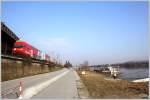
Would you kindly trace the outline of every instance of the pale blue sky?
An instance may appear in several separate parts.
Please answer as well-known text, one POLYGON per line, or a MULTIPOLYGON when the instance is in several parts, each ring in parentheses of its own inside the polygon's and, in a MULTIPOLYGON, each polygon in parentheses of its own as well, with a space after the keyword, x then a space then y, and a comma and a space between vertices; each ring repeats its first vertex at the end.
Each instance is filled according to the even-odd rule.
POLYGON ((114 63, 127 61, 144 60, 148 60, 148 2, 2 2, 2 21, 6 23, 6 25, 22 39, 26 41, 37 48, 44 51, 48 53, 53 57, 59 54, 63 60, 70 60, 73 64, 77 64, 81 63, 86 60, 88 60, 90 64, 97 64, 114 63))

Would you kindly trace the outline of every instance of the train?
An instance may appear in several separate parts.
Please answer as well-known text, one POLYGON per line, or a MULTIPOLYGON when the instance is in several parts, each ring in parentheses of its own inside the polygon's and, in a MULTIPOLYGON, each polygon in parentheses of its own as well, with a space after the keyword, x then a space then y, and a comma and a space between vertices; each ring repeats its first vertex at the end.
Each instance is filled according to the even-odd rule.
POLYGON ((50 56, 47 54, 39 50, 28 43, 24 41, 20 40, 17 40, 14 45, 12 52, 14 56, 28 57, 33 58, 39 60, 48 61, 46 62, 50 61, 50 56))

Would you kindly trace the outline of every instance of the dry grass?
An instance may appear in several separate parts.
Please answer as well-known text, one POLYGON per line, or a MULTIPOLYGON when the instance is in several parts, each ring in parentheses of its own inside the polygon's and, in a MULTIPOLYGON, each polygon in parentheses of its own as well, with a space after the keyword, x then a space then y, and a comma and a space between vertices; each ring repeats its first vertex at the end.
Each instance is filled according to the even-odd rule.
MULTIPOLYGON (((100 74, 94 72, 86 71, 86 75, 81 75, 81 71, 77 71, 79 75, 83 81, 83 82, 87 88, 91 97, 91 98, 96 99, 100 98, 105 99, 103 98, 109 99, 113 99, 111 98, 115 99, 120 98, 120 99, 122 98, 127 99, 132 98, 137 99, 135 98, 140 98, 139 95, 139 93, 135 92, 136 91, 135 88, 133 92, 133 90, 130 90, 134 88, 131 87, 135 87, 132 84, 125 80, 107 80, 103 79, 106 77, 104 75, 100 74)), ((146 87, 147 89, 149 88, 147 87, 146 87)))

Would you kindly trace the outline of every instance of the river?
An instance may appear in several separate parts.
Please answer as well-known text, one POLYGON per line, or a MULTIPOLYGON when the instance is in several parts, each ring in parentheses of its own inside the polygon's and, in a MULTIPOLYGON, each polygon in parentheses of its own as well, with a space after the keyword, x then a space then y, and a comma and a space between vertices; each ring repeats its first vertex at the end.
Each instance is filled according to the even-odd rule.
POLYGON ((120 73, 119 78, 131 81, 133 80, 147 78, 149 77, 149 68, 131 68, 133 69, 129 68, 120 68, 121 75, 120 73))

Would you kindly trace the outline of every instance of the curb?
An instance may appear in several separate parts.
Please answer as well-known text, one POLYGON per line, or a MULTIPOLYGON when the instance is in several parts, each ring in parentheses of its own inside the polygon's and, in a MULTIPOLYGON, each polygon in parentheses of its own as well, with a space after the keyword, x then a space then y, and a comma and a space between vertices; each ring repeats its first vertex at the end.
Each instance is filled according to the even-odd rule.
POLYGON ((83 83, 76 71, 75 70, 75 74, 77 79, 76 80, 76 84, 78 93, 79 99, 90 99, 89 93, 86 87, 83 83))

